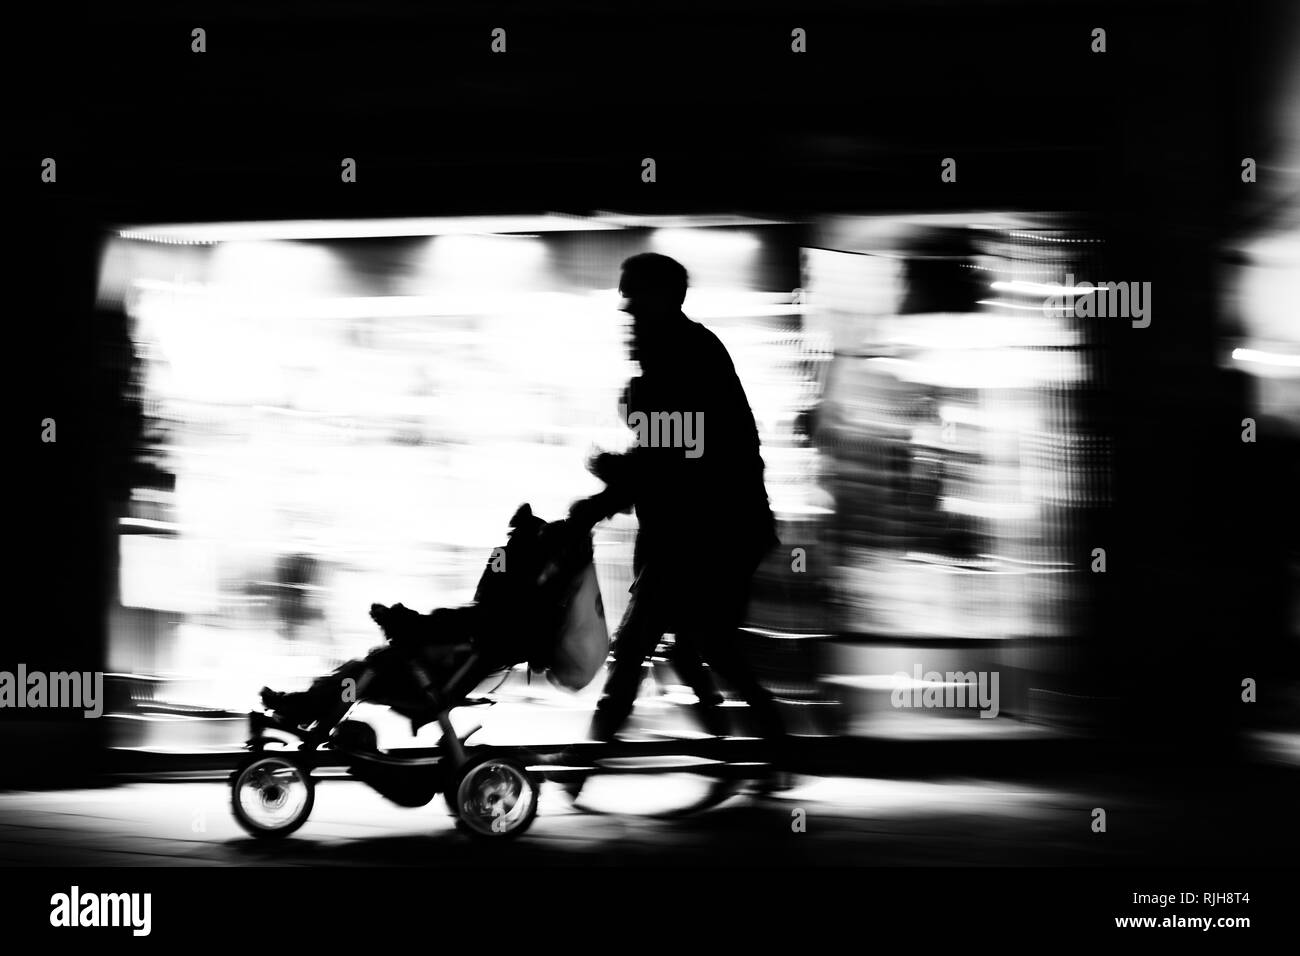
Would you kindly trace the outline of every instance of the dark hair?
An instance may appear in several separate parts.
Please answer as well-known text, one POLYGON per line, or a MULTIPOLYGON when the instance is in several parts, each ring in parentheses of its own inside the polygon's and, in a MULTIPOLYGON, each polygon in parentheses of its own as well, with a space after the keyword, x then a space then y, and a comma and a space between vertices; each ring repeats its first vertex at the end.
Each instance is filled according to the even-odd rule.
POLYGON ((675 307, 680 307, 684 301, 688 284, 688 272, 682 265, 670 257, 654 253, 641 253, 628 258, 621 264, 622 274, 619 289, 627 297, 638 297, 661 300, 675 307))

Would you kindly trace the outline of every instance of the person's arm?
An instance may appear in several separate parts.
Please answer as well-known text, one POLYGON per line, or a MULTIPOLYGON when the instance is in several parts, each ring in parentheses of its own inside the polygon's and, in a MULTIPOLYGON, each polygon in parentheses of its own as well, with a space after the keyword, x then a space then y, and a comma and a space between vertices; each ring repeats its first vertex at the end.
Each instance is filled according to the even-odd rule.
POLYGON ((609 485, 602 491, 594 495, 576 501, 569 510, 569 520, 587 527, 591 527, 617 513, 627 511, 635 505, 635 495, 632 481, 625 480, 618 483, 609 485))
MULTIPOLYGON (((644 472, 644 461, 635 453, 639 450, 634 448, 624 453, 603 452, 592 457, 587 464, 587 469, 607 486, 603 491, 574 503, 569 512, 570 520, 588 527, 617 513, 630 511, 636 504, 638 480, 644 472)), ((638 395, 639 378, 633 378, 624 388, 619 407, 627 425, 626 418, 642 396, 638 395)))

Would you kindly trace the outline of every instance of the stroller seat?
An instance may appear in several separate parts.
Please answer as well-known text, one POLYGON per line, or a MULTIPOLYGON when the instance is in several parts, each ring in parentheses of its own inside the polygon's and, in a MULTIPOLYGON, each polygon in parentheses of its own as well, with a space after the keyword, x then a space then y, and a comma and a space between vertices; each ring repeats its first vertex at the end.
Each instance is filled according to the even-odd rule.
POLYGON ((362 659, 347 662, 300 694, 283 694, 264 688, 263 699, 267 708, 304 721, 292 732, 308 741, 323 741, 358 700, 385 706, 409 719, 414 733, 433 721, 445 722, 449 710, 464 705, 477 686, 493 675, 523 664, 558 685, 574 691, 586 686, 607 655, 608 641, 592 560, 590 532, 563 521, 549 523, 535 516, 526 503, 512 516, 507 544, 494 552, 483 571, 471 603, 420 614, 401 605, 372 605, 371 615, 384 631, 386 643, 362 659), (353 695, 340 694, 350 679, 353 695))

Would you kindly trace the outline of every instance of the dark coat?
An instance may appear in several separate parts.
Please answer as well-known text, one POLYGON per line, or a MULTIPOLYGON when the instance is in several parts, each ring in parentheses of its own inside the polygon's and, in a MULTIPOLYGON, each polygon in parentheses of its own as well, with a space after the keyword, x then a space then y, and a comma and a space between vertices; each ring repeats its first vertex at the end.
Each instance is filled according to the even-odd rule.
POLYGON ((775 524, 764 482, 764 467, 754 415, 726 348, 711 330, 683 316, 661 340, 660 354, 641 357, 643 374, 632 381, 625 393, 629 424, 638 434, 638 443, 625 455, 603 455, 598 472, 607 482, 606 491, 592 499, 601 518, 635 506, 639 527, 634 566, 638 574, 649 565, 686 585, 701 577, 748 575, 764 553, 776 544, 775 524))

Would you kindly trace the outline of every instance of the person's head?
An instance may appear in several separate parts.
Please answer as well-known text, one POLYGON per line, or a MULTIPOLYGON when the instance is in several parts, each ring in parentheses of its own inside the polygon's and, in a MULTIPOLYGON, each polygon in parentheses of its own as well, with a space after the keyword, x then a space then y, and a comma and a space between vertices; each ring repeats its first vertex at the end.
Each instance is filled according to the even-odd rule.
POLYGON ((682 316, 681 307, 685 299, 688 282, 687 270, 673 258, 654 253, 642 253, 628 258, 622 263, 619 290, 622 301, 619 308, 632 318, 631 346, 633 357, 644 361, 647 349, 652 347, 657 338, 657 333, 682 316))

